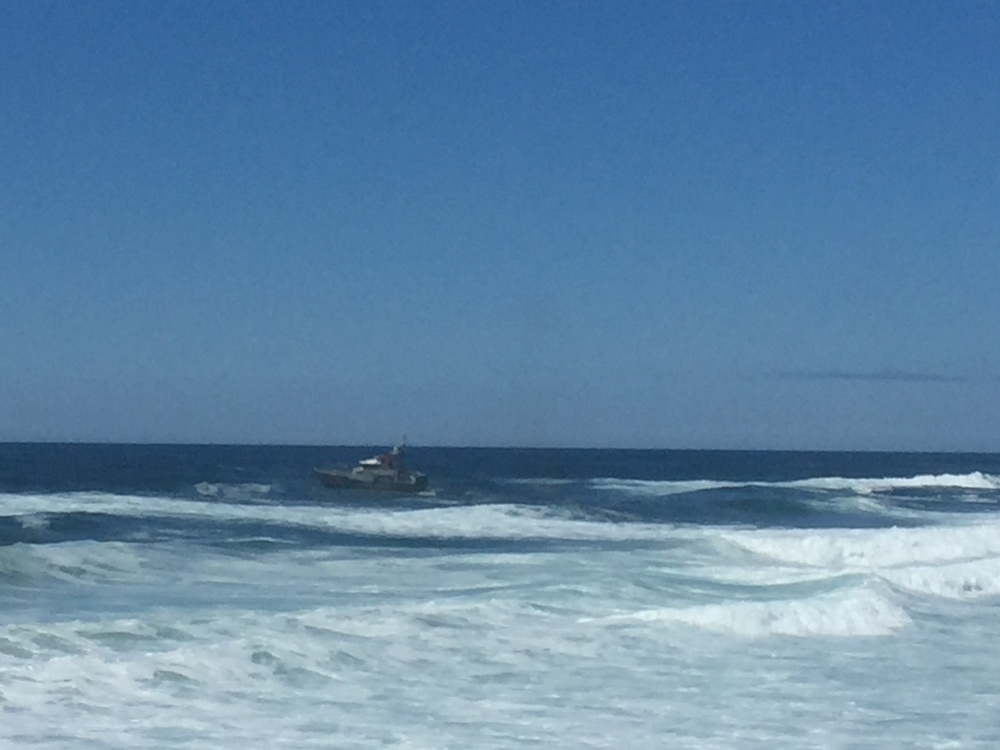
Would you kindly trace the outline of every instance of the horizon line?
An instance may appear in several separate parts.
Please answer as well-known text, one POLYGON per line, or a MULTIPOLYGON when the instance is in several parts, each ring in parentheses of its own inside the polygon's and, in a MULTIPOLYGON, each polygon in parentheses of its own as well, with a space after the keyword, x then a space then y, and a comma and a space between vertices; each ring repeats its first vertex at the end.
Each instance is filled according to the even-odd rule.
MULTIPOLYGON (((602 446, 544 445, 431 444, 416 444, 416 449, 445 450, 479 450, 586 451, 669 452, 784 453, 831 453, 1000 455, 1000 450, 855 448, 791 448, 769 447, 745 448, 723 447, 636 447, 602 446)), ((371 449, 393 444, 384 442, 336 443, 261 442, 191 441, 178 442, 154 440, 144 441, 122 440, 0 440, 0 446, 11 445, 151 447, 226 447, 261 448, 371 449)))

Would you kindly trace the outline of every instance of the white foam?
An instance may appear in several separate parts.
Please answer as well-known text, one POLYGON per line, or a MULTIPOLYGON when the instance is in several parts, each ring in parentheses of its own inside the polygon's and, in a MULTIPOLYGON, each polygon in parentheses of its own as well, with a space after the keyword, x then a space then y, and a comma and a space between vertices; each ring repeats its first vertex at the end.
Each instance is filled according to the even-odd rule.
POLYGON ((288 506, 223 502, 211 499, 193 500, 153 496, 149 497, 92 493, 69 493, 56 495, 12 495, 2 506, 4 514, 13 515, 71 513, 105 513, 144 517, 200 517, 223 521, 238 520, 297 525, 334 531, 414 538, 454 538, 607 540, 612 541, 665 539, 671 535, 671 527, 655 524, 611 523, 560 517, 557 513, 532 506, 500 504, 401 509, 312 506, 288 506))
POLYGON ((500 480, 503 484, 523 485, 530 486, 564 486, 574 484, 578 480, 568 479, 537 477, 527 477, 525 478, 512 478, 500 480))
MULTIPOLYGON (((911 528, 844 530, 725 531, 720 538, 769 562, 766 566, 751 566, 743 578, 753 582, 780 583, 794 579, 796 568, 806 581, 811 571, 820 580, 825 576, 829 581, 845 574, 862 574, 873 580, 882 580, 899 589, 923 596, 955 600, 973 600, 1000 596, 1000 523, 991 523, 911 528)), ((734 572, 721 569, 705 574, 723 581, 734 572)))
POLYGON ((19 517, 18 521, 24 529, 43 529, 49 526, 49 515, 45 513, 29 513, 19 517))
POLYGON ((1000 558, 991 558, 943 565, 929 566, 918 566, 880 571, 880 577, 899 588, 923 595, 930 595, 946 599, 969 600, 1000 596, 1000 558))
POLYGON ((779 486, 836 491, 848 491, 865 495, 902 489, 962 489, 991 491, 1000 489, 1000 477, 976 471, 966 474, 919 475, 912 477, 860 478, 831 477, 806 479, 780 483, 775 483, 779 486))
POLYGON ((808 490, 849 492, 864 495, 903 489, 961 489, 985 491, 1000 490, 1000 477, 977 471, 965 474, 920 475, 912 477, 859 478, 839 477, 820 477, 778 482, 732 482, 703 479, 680 481, 644 480, 605 478, 592 480, 592 486, 600 490, 618 491, 643 496, 665 496, 705 490, 748 487, 770 487, 804 489, 808 490))
POLYGON ((44 578, 70 582, 76 585, 93 585, 101 583, 135 581, 152 581, 159 571, 169 571, 178 567, 177 554, 155 545, 137 545, 120 542, 80 541, 38 545, 21 543, 0 548, 0 575, 15 580, 39 582, 44 578))
POLYGON ((604 491, 616 491, 635 495, 655 497, 675 495, 714 489, 733 488, 748 486, 747 483, 718 481, 705 479, 678 481, 644 480, 609 478, 600 478, 591 481, 591 485, 596 489, 604 491))
POLYGON ((680 624, 751 638, 778 635, 802 637, 821 636, 853 637, 890 635, 909 624, 910 620, 905 611, 885 597, 867 588, 855 588, 850 590, 803 599, 776 601, 737 602, 686 607, 658 608, 605 618, 609 622, 680 624))
POLYGON ((346 514, 330 522, 330 526, 337 529, 382 535, 424 538, 560 539, 586 541, 664 540, 671 535, 671 528, 662 525, 631 523, 612 524, 601 521, 591 521, 560 517, 552 512, 531 506, 507 505, 495 504, 374 513, 346 514))
POLYGON ((406 599, 367 606, 329 606, 298 612, 162 611, 153 617, 61 622, 26 626, 0 626, 0 701, 5 711, 0 738, 38 737, 41 717, 62 726, 76 742, 116 735, 115 747, 163 747, 154 740, 161 726, 186 727, 202 738, 197 747, 219 747, 284 737, 294 746, 327 746, 333 735, 350 745, 382 746, 381 727, 403 720, 409 696, 428 700, 439 708, 422 719, 435 721, 438 710, 444 712, 447 725, 466 709, 453 687, 460 681, 475 692, 468 669, 546 674, 534 651, 552 659, 593 658, 597 649, 568 640, 558 622, 523 602, 478 598, 462 601, 406 599), (326 716, 338 724, 335 735, 305 728, 326 716))
POLYGON ((837 570, 869 570, 907 565, 950 562, 1000 556, 1000 523, 984 523, 975 525, 966 525, 876 529, 721 531, 720 538, 752 553, 779 562, 837 570))
POLYGON ((218 483, 202 482, 195 485, 195 489, 198 494, 208 497, 219 497, 227 499, 238 499, 270 494, 273 485, 256 483, 224 484, 218 483))
MULTIPOLYGON (((479 748, 513 750, 530 744, 550 748, 657 747, 667 737, 696 750, 747 746, 791 750, 804 746, 849 747, 862 735, 878 746, 929 745, 953 726, 943 724, 954 711, 985 748, 997 739, 994 704, 966 698, 993 694, 990 672, 956 660, 988 650, 991 629, 972 641, 961 613, 973 609, 988 625, 995 610, 988 600, 962 604, 946 633, 911 622, 889 586, 853 574, 824 594, 763 590, 739 595, 768 597, 683 606, 663 591, 633 585, 644 574, 675 581, 668 550, 568 550, 552 553, 416 555, 301 548, 245 557, 171 545, 117 545, 103 562, 127 573, 134 565, 141 573, 127 584, 75 589, 73 596, 113 595, 136 611, 117 615, 93 606, 62 619, 40 609, 13 623, 10 610, 0 610, 0 746, 57 748, 86 747, 205 750, 229 747, 342 747, 479 748), (176 582, 215 594, 195 600, 175 598, 176 582), (166 596, 137 603, 134 592, 158 585, 166 596), (907 722, 883 721, 886 715, 907 715, 907 722), (947 650, 938 665, 925 660, 947 650), (818 639, 852 639, 850 645, 818 639)), ((45 546, 72 565, 78 556, 101 564, 100 542, 45 546)), ((726 545, 716 551, 720 564, 732 566, 726 545)), ((498 508, 498 517, 524 515, 523 509, 498 508)), ((823 568, 799 568, 822 578, 823 568)))

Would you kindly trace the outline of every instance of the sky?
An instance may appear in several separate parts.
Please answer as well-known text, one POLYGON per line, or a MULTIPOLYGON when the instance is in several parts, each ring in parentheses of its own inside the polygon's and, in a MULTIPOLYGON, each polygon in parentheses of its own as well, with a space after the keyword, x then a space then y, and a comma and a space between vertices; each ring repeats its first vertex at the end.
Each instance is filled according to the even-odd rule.
POLYGON ((1000 4, 992 2, 512 2, 71 2, 0 3, 0 441, 369 444, 523 446, 859 450, 1000 451, 1000 4))

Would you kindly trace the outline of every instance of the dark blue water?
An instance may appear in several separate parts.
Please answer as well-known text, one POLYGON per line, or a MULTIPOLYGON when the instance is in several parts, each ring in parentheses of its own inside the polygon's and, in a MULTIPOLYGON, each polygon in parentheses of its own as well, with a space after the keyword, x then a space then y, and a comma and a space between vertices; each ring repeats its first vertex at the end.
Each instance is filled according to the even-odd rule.
MULTIPOLYGON (((316 480, 312 468, 332 463, 351 463, 383 449, 379 447, 61 444, 0 444, 0 493, 22 494, 101 493, 291 506, 338 505, 415 509, 445 505, 511 504, 558 511, 562 517, 591 521, 801 528, 862 528, 922 524, 919 512, 902 518, 892 510, 992 513, 1000 496, 987 480, 985 487, 942 487, 942 481, 891 484, 877 493, 885 512, 859 511, 844 499, 859 494, 850 480, 1000 476, 1000 456, 993 454, 956 454, 480 448, 411 448, 409 464, 429 474, 431 492, 416 497, 326 490, 316 480), (832 489, 818 480, 841 479, 832 489), (616 478, 631 484, 607 487, 616 478)), ((255 536, 306 546, 392 544, 392 538, 324 531, 276 522, 263 527, 258 520, 226 520, 96 512, 90 507, 86 511, 62 513, 37 526, 25 525, 15 516, 0 517, 0 544, 148 539, 152 541, 184 537, 222 544, 255 536)), ((480 539, 454 542, 459 547, 491 547, 487 533, 480 539)), ((421 540, 408 537, 394 541, 401 546, 420 546, 421 540)))
MULTIPOLYGON (((940 453, 741 451, 493 448, 411 447, 410 463, 431 475, 433 485, 441 489, 487 481, 518 478, 581 479, 608 477, 671 481, 706 479, 742 482, 778 482, 820 477, 905 477, 930 474, 1000 473, 1000 454, 940 453)), ((381 446, 152 445, 0 443, 0 492, 49 491, 181 492, 199 481, 312 483, 311 469, 327 462, 352 462, 385 449, 381 446)))

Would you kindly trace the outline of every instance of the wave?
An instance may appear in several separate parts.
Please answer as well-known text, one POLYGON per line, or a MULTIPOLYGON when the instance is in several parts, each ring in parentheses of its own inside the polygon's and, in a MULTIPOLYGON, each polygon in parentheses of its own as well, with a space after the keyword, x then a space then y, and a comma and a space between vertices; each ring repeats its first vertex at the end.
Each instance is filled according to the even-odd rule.
POLYGON ((975 599, 1000 595, 1000 523, 990 523, 908 528, 839 530, 835 534, 796 530, 740 532, 723 532, 717 539, 754 556, 759 564, 753 568, 759 576, 770 567, 787 578, 789 570, 812 571, 819 575, 860 574, 887 582, 894 587, 913 594, 950 599, 975 599))
POLYGON ((257 523, 398 538, 431 539, 540 539, 592 541, 664 540, 671 528, 660 524, 621 523, 575 518, 569 510, 514 504, 460 505, 426 508, 406 508, 294 505, 225 502, 210 498, 197 500, 155 496, 137 496, 94 493, 69 493, 58 495, 0 495, 0 517, 31 518, 45 516, 51 526, 53 518, 76 515, 82 518, 98 514, 121 518, 196 520, 220 523, 257 523))
POLYGON ((752 638, 778 635, 800 637, 870 637, 891 635, 912 622, 906 612, 887 597, 866 587, 856 587, 849 590, 794 600, 735 602, 685 607, 665 607, 609 616, 603 621, 613 624, 670 624, 691 626, 706 630, 752 638))
POLYGON ((615 491, 647 496, 665 496, 710 490, 749 487, 790 488, 810 491, 841 492, 846 491, 861 495, 867 495, 904 489, 956 489, 990 491, 1000 491, 1000 476, 975 471, 965 474, 920 475, 912 477, 857 478, 841 477, 820 477, 778 482, 735 482, 703 479, 678 481, 666 480, 645 480, 614 478, 599 478, 591 480, 591 486, 599 490, 615 491))
POLYGON ((0 548, 0 579, 17 585, 37 582, 46 578, 60 581, 89 584, 106 582, 143 579, 150 562, 150 553, 147 549, 141 553, 132 545, 122 542, 91 542, 87 541, 45 545, 15 544, 0 548))
POLYGON ((991 491, 1000 490, 1000 476, 990 475, 977 471, 965 474, 920 475, 911 477, 864 478, 860 479, 836 477, 810 479, 781 483, 777 486, 836 491, 850 491, 862 495, 899 490, 944 489, 958 489, 991 491))
MULTIPOLYGON (((119 522, 119 530, 104 539, 128 539, 165 528, 154 523, 158 517, 184 523, 185 534, 197 537, 201 521, 216 524, 205 528, 206 535, 220 531, 220 524, 239 524, 236 536, 267 536, 266 530, 250 528, 252 524, 396 538, 425 539, 481 539, 667 542, 683 537, 718 538, 760 557, 806 566, 841 567, 856 564, 913 564, 929 560, 953 560, 962 549, 975 548, 971 555, 1000 554, 1000 525, 938 525, 914 528, 851 529, 839 527, 797 530, 763 529, 741 531, 741 527, 667 523, 642 517, 609 519, 600 509, 504 503, 392 507, 386 506, 290 505, 254 502, 229 502, 214 496, 203 496, 198 499, 94 493, 0 494, 0 524, 10 544, 19 541, 72 540, 102 528, 101 516, 119 522), (53 527, 66 536, 44 536, 53 527)), ((866 509, 872 502, 863 494, 858 499, 866 509)), ((955 517, 942 515, 941 521, 955 517)))
POLYGON ((252 483, 243 483, 233 484, 202 482, 195 485, 195 490, 200 496, 220 498, 230 500, 249 499, 269 495, 272 490, 272 484, 252 483))
POLYGON ((920 566, 880 571, 880 577, 897 588, 916 594, 954 600, 970 600, 1000 596, 1000 558, 987 559, 932 566, 920 566))
POLYGON ((684 494, 708 490, 734 488, 753 486, 754 483, 730 482, 707 480, 665 481, 606 478, 591 479, 591 486, 599 490, 615 491, 644 496, 666 496, 678 494, 684 494))
POLYGON ((492 543, 507 542, 608 544, 670 552, 671 576, 684 571, 710 584, 746 583, 755 597, 788 582, 834 582, 846 576, 880 581, 913 594, 956 599, 1000 596, 1000 521, 945 523, 918 527, 810 529, 726 527, 600 520, 580 515, 577 509, 500 503, 422 508, 374 508, 222 502, 213 498, 189 499, 84 493, 57 495, 0 495, 0 520, 10 541, 0 548, 0 578, 16 583, 43 577, 81 581, 129 580, 140 573, 152 555, 167 568, 174 552, 159 553, 148 544, 140 551, 135 542, 186 540, 198 544, 255 544, 261 549, 286 551, 314 547, 330 548, 366 544, 446 546, 457 542, 463 548, 487 551, 492 543))
POLYGON ((835 570, 866 570, 922 564, 945 563, 1000 556, 1000 523, 991 522, 979 524, 907 528, 869 529, 839 529, 835 531, 785 530, 721 531, 718 538, 758 557, 779 563, 835 570))

